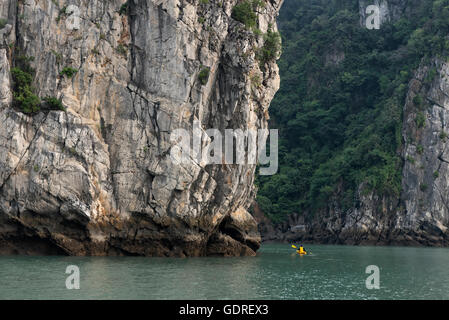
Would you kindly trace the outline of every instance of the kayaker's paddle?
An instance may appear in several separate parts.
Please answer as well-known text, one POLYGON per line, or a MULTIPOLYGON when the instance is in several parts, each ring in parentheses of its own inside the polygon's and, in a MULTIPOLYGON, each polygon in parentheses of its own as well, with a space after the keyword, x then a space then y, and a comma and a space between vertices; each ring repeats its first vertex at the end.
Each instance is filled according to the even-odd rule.
MULTIPOLYGON (((298 249, 295 245, 291 245, 292 247, 293 248, 297 250, 298 249)), ((295 252, 299 254, 299 252, 297 251, 295 252)))

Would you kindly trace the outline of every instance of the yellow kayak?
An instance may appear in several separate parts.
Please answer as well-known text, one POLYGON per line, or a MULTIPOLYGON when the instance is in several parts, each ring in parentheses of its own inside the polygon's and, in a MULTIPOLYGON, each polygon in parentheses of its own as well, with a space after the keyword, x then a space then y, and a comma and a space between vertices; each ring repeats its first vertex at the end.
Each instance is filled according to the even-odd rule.
MULTIPOLYGON (((307 252, 303 250, 302 246, 299 248, 300 250, 296 250, 296 252, 300 255, 306 255, 307 253, 307 252), (303 251, 301 251, 302 248, 303 251)), ((292 246, 291 244, 292 248, 298 249, 295 245, 292 244, 292 246)))

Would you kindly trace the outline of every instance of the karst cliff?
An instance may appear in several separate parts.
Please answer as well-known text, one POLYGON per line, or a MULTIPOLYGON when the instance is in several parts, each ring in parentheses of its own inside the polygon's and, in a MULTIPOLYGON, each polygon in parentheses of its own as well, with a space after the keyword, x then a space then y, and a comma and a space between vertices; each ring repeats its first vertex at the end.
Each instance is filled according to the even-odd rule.
POLYGON ((174 130, 184 129, 191 133, 194 123, 199 122, 203 144, 208 144, 206 129, 267 129, 268 107, 279 86, 279 75, 275 59, 258 59, 257 54, 264 45, 266 32, 276 32, 276 18, 283 0, 261 1, 254 10, 257 32, 233 17, 233 8, 242 1, 196 0, 0 0, 0 254, 130 255, 163 256, 254 255, 261 241, 256 222, 247 210, 254 197, 255 165, 210 165, 193 160, 175 164, 169 156, 173 144, 169 136, 174 130))

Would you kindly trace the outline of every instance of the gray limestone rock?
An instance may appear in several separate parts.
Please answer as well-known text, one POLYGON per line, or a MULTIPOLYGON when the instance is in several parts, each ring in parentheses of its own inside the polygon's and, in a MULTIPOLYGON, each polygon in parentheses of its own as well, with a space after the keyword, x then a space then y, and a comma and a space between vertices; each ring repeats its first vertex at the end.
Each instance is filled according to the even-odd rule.
MULTIPOLYGON (((156 0, 67 1, 63 0, 0 0, 0 15, 8 20, 9 30, 0 30, 0 200, 0 253, 60 253, 74 255, 143 255, 176 256, 223 255, 254 255, 260 244, 256 222, 246 210, 254 197, 255 165, 207 165, 193 160, 188 163, 176 164, 170 159, 170 133, 180 128, 192 131, 194 121, 200 122, 203 140, 207 129, 250 129, 267 128, 268 106, 279 86, 278 68, 274 60, 261 67, 254 54, 263 44, 263 37, 256 35, 230 16, 236 1, 156 0), (18 55, 32 57, 31 66, 35 71, 33 86, 38 97, 54 97, 61 100, 67 111, 43 111, 29 115, 11 107, 12 92, 9 71, 18 55), (204 84, 198 77, 203 67, 210 71, 204 84), (69 67, 77 71, 72 77, 60 72, 69 67), (255 74, 261 79, 257 87, 252 83, 255 74)), ((259 28, 265 33, 271 24, 276 31, 276 18, 282 0, 271 0, 258 12, 259 28)))

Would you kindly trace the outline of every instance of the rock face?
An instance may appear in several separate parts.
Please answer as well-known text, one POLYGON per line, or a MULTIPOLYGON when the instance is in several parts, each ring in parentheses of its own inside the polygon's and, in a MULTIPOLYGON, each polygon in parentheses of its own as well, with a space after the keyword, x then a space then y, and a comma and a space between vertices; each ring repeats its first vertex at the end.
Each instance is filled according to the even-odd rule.
MULTIPOLYGON (((195 120, 201 124, 203 144, 208 144, 205 129, 254 129, 267 127, 267 108, 279 86, 278 68, 273 60, 260 67, 255 53, 263 44, 263 38, 246 29, 243 24, 231 18, 231 11, 238 1, 158 0, 67 1, 63 0, 0 0, 0 17, 8 22, 0 31, 0 190, 0 253, 42 253, 78 255, 148 255, 171 256, 230 255, 254 255, 260 244, 256 222, 246 210, 254 197, 254 165, 206 165, 192 159, 189 163, 175 164, 170 157, 170 133, 179 128, 191 131, 195 120), (33 84, 38 97, 58 97, 67 111, 42 111, 29 115, 11 107, 13 92, 10 73, 18 54, 33 58, 30 63, 35 72, 33 84), (72 77, 60 72, 68 67, 78 70, 72 77), (198 77, 203 70, 208 70, 206 79, 198 77)), ((276 16, 283 0, 269 0, 258 12, 259 29, 264 33, 271 27, 276 30, 276 16)))
POLYGON ((423 239, 433 242, 448 244, 449 210, 448 204, 449 196, 449 150, 447 150, 449 126, 449 63, 435 58, 430 65, 423 65, 419 68, 410 84, 407 100, 404 111, 404 124, 403 137, 406 142, 403 154, 405 160, 402 185, 404 210, 406 214, 397 219, 396 224, 409 231, 414 238, 423 239))
MULTIPOLYGON (((449 246, 449 152, 448 148, 449 138, 449 63, 440 59, 434 58, 429 62, 422 62, 421 66, 414 72, 414 77, 409 83, 406 101, 403 108, 403 125, 402 129, 403 143, 401 152, 403 161, 402 174, 402 191, 399 198, 388 198, 361 192, 364 188, 360 185, 355 201, 359 205, 343 211, 337 198, 324 210, 312 217, 292 214, 282 223, 275 225, 258 212, 257 208, 253 208, 264 241, 295 241, 337 244, 421 245, 440 246, 449 246)), ((398 20, 407 10, 411 10, 411 3, 403 0, 379 0, 371 1, 359 0, 361 21, 366 19, 365 10, 368 5, 376 5, 380 7, 381 22, 398 20)))
POLYGON ((400 199, 392 198, 381 198, 373 194, 363 195, 361 186, 358 196, 359 206, 345 211, 340 208, 337 201, 313 218, 306 218, 293 214, 283 224, 275 225, 255 214, 264 241, 277 240, 348 244, 381 244, 414 245, 449 246, 449 152, 448 148, 449 136, 449 63, 434 58, 430 64, 422 64, 409 84, 408 93, 404 107, 403 132, 404 144, 402 154, 404 161, 402 175, 402 191, 400 199))

